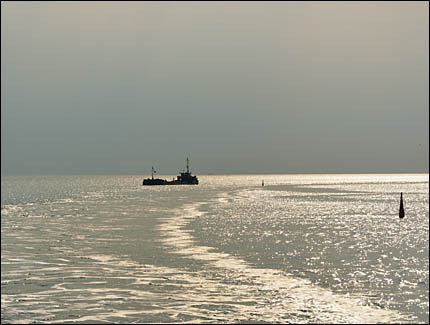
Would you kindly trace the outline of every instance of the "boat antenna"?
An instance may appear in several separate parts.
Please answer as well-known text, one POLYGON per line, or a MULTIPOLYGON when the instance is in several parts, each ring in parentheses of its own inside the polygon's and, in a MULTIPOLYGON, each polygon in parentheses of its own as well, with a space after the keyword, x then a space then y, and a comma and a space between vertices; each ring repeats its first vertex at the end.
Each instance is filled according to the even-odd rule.
POLYGON ((187 161, 186 159, 187 165, 186 164, 187 169, 187 173, 189 173, 189 159, 187 156, 187 161))
POLYGON ((151 176, 152 174, 152 179, 154 179, 154 168, 152 165, 152 173, 151 176))

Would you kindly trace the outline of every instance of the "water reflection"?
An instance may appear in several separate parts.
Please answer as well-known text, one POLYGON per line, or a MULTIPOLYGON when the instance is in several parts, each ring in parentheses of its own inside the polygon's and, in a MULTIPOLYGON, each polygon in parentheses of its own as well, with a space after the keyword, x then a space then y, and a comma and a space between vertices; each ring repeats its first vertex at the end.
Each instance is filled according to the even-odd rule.
POLYGON ((261 177, 247 176, 202 177, 199 187, 140 188, 140 177, 40 177, 9 179, 2 189, 10 189, 7 195, 2 197, 2 273, 2 323, 115 322, 119 323, 184 322, 293 322, 297 323, 428 322, 428 183, 418 181, 420 177, 390 176, 297 176, 265 175, 265 186, 261 187, 261 177), (407 193, 407 215, 399 228, 398 207, 398 185, 407 193))

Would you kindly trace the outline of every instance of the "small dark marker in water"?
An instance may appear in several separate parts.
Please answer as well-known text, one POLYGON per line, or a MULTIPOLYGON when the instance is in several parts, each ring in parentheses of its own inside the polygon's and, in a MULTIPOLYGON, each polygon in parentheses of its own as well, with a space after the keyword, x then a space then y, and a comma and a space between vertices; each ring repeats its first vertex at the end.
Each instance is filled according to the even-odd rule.
POLYGON ((403 199, 402 193, 401 191, 400 205, 399 214, 399 218, 404 218, 405 215, 404 214, 403 199))
POLYGON ((264 180, 262 180, 262 186, 264 186, 264 180))

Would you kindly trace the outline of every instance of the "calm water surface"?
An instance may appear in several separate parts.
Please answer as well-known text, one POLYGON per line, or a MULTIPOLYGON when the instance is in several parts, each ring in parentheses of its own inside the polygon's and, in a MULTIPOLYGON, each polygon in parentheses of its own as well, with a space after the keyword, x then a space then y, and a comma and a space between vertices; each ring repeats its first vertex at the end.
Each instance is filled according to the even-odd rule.
POLYGON ((1 177, 1 323, 121 323, 144 322, 325 323, 429 323, 429 174, 382 175, 263 175, 200 176, 200 186, 165 186, 141 187, 141 176, 19 176, 1 177), (405 219, 398 218, 400 192, 404 192, 405 219))

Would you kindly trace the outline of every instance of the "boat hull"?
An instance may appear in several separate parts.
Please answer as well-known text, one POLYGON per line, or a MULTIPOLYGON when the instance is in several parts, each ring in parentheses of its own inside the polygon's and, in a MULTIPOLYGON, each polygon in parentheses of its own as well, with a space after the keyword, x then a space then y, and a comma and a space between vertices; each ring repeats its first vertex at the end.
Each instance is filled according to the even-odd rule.
POLYGON ((196 177, 195 179, 194 179, 187 181, 183 181, 177 180, 169 181, 162 179, 144 179, 142 185, 146 186, 161 185, 198 185, 198 181, 196 177))

